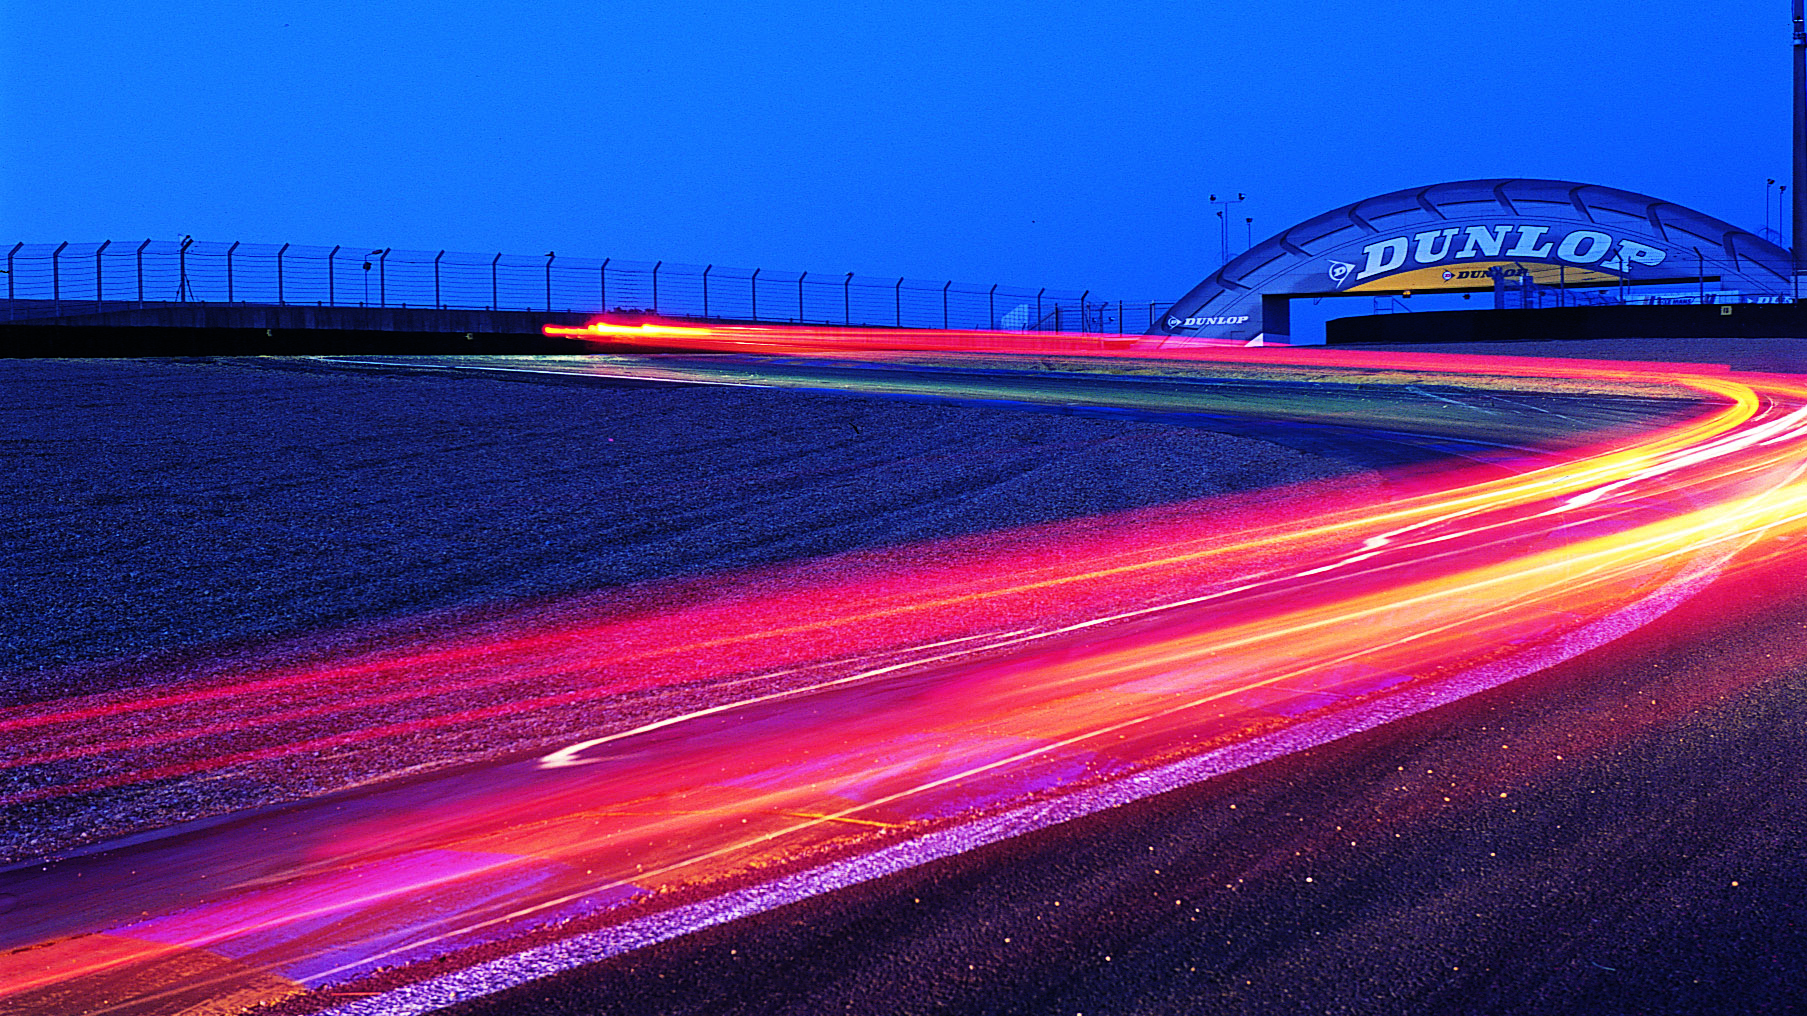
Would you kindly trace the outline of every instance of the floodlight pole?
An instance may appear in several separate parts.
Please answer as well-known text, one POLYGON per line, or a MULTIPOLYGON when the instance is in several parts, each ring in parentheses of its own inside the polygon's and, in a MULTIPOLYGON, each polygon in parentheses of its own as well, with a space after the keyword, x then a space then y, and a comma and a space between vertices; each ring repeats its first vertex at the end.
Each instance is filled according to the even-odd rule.
POLYGON ((1791 233, 1789 238, 1794 300, 1799 301, 1800 246, 1803 234, 1807 232, 1807 164, 1807 27, 1803 21, 1803 0, 1793 0, 1793 105, 1793 184, 1795 192, 1792 209, 1791 233))
POLYGON ((1230 242, 1229 237, 1230 229, 1228 212, 1230 205, 1241 203, 1247 199, 1240 191, 1235 199, 1218 200, 1214 194, 1209 195, 1209 203, 1221 206, 1217 214, 1220 219, 1221 247, 1222 265, 1227 265, 1230 259, 1230 242))

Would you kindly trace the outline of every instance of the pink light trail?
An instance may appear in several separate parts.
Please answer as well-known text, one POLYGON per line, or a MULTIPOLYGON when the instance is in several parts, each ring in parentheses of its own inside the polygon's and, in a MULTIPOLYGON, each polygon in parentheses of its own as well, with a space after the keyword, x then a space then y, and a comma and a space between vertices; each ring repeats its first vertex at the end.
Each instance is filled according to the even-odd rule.
MULTIPOLYGON (((1786 552, 1777 538, 1807 529, 1807 386, 1797 379, 1658 365, 1196 347, 1187 359, 1242 368, 1438 372, 1455 384, 1473 376, 1682 389, 1700 399, 1694 416, 1506 475, 1451 465, 1377 501, 1369 488, 1333 485, 1139 513, 1102 524, 1051 526, 672 585, 670 609, 584 612, 289 670, 273 670, 153 693, 36 704, 0 712, 8 768, 46 774, 0 802, 10 805, 310 752, 652 689, 715 686, 712 701, 522 758, 380 785, 170 839, 4 874, 0 888, 24 902, 0 965, 0 1004, 144 1013, 183 997, 267 1001, 570 917, 599 920, 878 850, 1036 802, 1059 801, 1218 750, 1414 697, 1528 660, 1547 662, 1744 562, 1786 552), (146 770, 58 781, 59 764, 151 747, 168 759, 146 770), (353 729, 296 742, 258 733, 338 711, 353 729), (509 694, 491 706, 441 709, 442 698, 482 688, 509 694), (92 725, 129 714, 134 733, 95 738, 92 725), (403 703, 421 711, 406 721, 372 722, 403 703), (221 748, 211 734, 249 735, 250 746, 221 748)), ((847 355, 842 330, 665 327, 645 340, 664 346, 847 355)), ((865 351, 897 351, 914 339, 884 332, 865 351)))

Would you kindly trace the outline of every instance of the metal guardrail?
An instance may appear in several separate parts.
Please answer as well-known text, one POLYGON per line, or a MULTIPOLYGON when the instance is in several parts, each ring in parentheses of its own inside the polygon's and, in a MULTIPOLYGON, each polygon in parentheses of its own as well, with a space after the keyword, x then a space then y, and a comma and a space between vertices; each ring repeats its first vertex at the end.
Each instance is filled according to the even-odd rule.
POLYGON ((6 293, 10 318, 57 316, 122 306, 192 302, 563 312, 648 311, 669 316, 722 320, 949 329, 988 329, 1140 334, 1165 311, 1165 302, 1105 301, 1085 292, 820 273, 558 256, 553 251, 536 257, 369 248, 211 242, 186 238, 180 241, 17 244, 6 253, 6 293))

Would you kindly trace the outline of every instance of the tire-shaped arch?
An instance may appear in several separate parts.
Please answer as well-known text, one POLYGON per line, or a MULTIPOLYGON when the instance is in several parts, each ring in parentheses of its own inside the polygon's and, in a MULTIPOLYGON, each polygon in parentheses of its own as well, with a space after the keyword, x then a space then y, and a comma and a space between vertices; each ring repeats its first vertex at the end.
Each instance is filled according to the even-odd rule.
POLYGON ((1436 289, 1453 291, 1491 289, 1503 275, 1529 274, 1547 284, 1578 285, 1670 283, 1704 278, 1748 294, 1780 294, 1791 290, 1790 252, 1758 235, 1689 208, 1635 192, 1569 181, 1522 179, 1486 179, 1436 184, 1371 197, 1302 222, 1250 248, 1182 296, 1148 333, 1244 342, 1259 338, 1286 341, 1286 298, 1436 289))

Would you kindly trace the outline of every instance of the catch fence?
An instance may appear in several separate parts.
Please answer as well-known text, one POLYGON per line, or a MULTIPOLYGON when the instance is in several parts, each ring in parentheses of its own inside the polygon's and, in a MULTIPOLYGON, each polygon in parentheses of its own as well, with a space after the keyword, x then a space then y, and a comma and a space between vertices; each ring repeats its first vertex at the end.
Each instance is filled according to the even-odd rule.
POLYGON ((674 317, 732 321, 944 329, 973 329, 1140 334, 1165 311, 1166 303, 1113 301, 1082 291, 822 273, 544 255, 539 256, 205 241, 171 241, 17 244, 6 254, 8 316, 13 319, 172 303, 228 303, 590 313, 639 311, 674 317))

